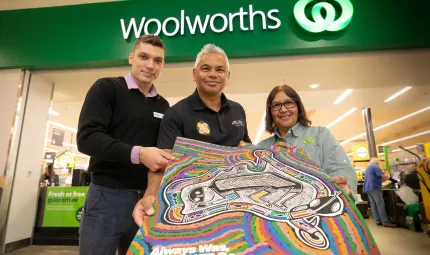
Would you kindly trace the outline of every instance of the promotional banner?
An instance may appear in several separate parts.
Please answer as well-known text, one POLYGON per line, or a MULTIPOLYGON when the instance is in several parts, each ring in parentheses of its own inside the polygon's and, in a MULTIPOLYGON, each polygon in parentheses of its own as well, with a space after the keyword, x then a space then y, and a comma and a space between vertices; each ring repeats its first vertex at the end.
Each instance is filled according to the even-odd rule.
POLYGON ((79 227, 82 215, 84 204, 88 190, 88 187, 48 187, 46 195, 45 206, 43 220, 43 227, 79 227))

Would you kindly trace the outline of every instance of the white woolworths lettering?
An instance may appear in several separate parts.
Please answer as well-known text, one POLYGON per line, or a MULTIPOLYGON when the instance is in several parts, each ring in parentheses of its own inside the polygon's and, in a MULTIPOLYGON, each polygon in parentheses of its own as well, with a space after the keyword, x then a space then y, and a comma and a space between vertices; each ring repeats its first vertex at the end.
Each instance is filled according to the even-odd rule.
POLYGON ((268 29, 273 30, 279 28, 281 25, 281 20, 274 16, 280 11, 277 9, 272 9, 267 14, 262 11, 254 11, 253 6, 249 4, 248 12, 245 12, 243 7, 239 8, 239 12, 226 14, 219 13, 212 15, 206 15, 203 20, 199 15, 195 16, 193 20, 188 16, 185 16, 185 11, 181 10, 180 20, 174 17, 168 17, 162 23, 159 19, 152 18, 146 21, 146 17, 142 17, 139 26, 137 26, 135 18, 132 18, 126 26, 125 20, 121 19, 120 21, 124 39, 128 39, 133 29, 135 38, 138 38, 142 33, 142 29, 144 34, 150 34, 149 29, 150 25, 155 25, 156 29, 154 34, 158 35, 161 33, 167 36, 176 36, 180 30, 181 35, 185 35, 185 25, 193 36, 198 30, 202 34, 206 33, 208 23, 211 30, 216 33, 220 33, 224 32, 228 29, 231 33, 234 29, 234 18, 239 17, 240 29, 243 31, 254 30, 254 20, 257 15, 262 19, 262 27, 264 30, 268 29), (222 26, 218 27, 215 27, 215 19, 222 19, 222 26), (174 29, 171 31, 167 31, 168 22, 174 23, 174 29), (246 27, 245 20, 246 15, 249 17, 249 27, 246 27), (271 25, 267 25, 267 19, 271 20, 275 24, 271 25))
POLYGON ((226 16, 220 13, 213 15, 210 20, 210 26, 212 30, 213 31, 217 33, 221 33, 225 31, 227 28, 229 24, 229 23, 226 16), (215 28, 214 21, 217 17, 219 17, 223 19, 223 22, 224 24, 221 29, 219 29, 215 28))
POLYGON ((179 31, 180 27, 179 20, 173 17, 169 17, 163 22, 162 29, 163 33, 167 36, 173 36, 179 31), (170 21, 174 21, 174 22, 176 26, 174 27, 176 27, 174 31, 169 33, 167 30, 167 23, 170 21))
POLYGON ((206 15, 205 21, 203 25, 202 23, 199 15, 198 14, 195 18, 194 26, 193 24, 192 26, 191 21, 189 17, 187 15, 186 19, 188 26, 189 29, 191 34, 195 34, 197 27, 198 25, 202 34, 205 33, 207 25, 208 24, 210 15, 206 15))
POLYGON ((144 32, 145 34, 149 34, 148 28, 150 23, 155 22, 157 26, 157 29, 155 33, 154 34, 158 35, 161 31, 161 22, 157 19, 156 19, 152 18, 154 19, 149 19, 146 23, 144 28, 144 32))

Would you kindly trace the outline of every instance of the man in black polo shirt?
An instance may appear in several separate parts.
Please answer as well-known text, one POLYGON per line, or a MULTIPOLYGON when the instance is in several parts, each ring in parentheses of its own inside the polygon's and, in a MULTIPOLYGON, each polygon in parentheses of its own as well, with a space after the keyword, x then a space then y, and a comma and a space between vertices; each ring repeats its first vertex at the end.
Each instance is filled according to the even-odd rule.
MULTIPOLYGON (((193 79, 197 86, 195 92, 190 96, 180 101, 167 111, 162 121, 158 138, 157 147, 169 151, 173 148, 175 141, 178 136, 226 146, 242 146, 251 142, 248 133, 245 112, 241 105, 226 98, 222 91, 227 84, 230 76, 228 59, 224 51, 211 43, 203 47, 202 51, 198 54, 193 71, 193 79)), ((137 204, 133 213, 135 221, 138 225, 142 225, 145 216, 154 214, 154 210, 152 206, 159 188, 164 172, 161 170, 148 173, 148 188, 143 199, 137 204)))
POLYGON ((133 221, 132 214, 133 208, 146 189, 148 170, 155 171, 166 166, 169 159, 173 159, 170 154, 155 147, 157 140, 161 119, 169 107, 168 102, 158 94, 153 83, 158 77, 164 65, 164 46, 161 40, 156 36, 144 35, 137 40, 129 57, 129 62, 132 66, 131 72, 124 77, 108 78, 99 79, 89 90, 85 99, 80 115, 77 136, 77 143, 79 151, 91 156, 89 170, 92 174, 92 181, 86 198, 83 216, 80 227, 80 255, 114 255, 117 250, 120 255, 125 255, 138 227, 133 221))

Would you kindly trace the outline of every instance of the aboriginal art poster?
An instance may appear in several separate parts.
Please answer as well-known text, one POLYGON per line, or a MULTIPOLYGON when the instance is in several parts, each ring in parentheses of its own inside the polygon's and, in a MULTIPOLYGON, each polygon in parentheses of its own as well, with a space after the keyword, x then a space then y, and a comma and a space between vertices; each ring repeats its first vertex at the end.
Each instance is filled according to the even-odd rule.
POLYGON ((131 245, 127 254, 164 255, 170 254, 191 255, 245 255, 268 254, 274 255, 289 254, 381 254, 363 218, 349 197, 337 186, 332 183, 327 175, 305 155, 301 148, 266 148, 255 146, 240 148, 225 147, 183 138, 178 138, 173 149, 174 160, 170 162, 166 171, 154 206, 156 213, 141 226, 131 245))

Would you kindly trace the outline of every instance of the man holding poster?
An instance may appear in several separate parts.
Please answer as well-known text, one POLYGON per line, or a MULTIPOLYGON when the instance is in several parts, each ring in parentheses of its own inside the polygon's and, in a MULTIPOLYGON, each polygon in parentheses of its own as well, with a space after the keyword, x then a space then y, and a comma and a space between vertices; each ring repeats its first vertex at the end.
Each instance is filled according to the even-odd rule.
MULTIPOLYGON (((248 133, 245 111, 241 105, 233 101, 227 99, 223 92, 223 90, 228 83, 230 77, 229 62, 227 55, 222 49, 212 44, 208 44, 198 53, 193 70, 193 79, 197 87, 194 93, 190 96, 182 100, 167 111, 161 123, 159 136, 158 137, 157 147, 170 152, 175 142, 177 137, 183 137, 211 143, 213 144, 236 147, 251 143, 248 133)), ((163 177, 164 171, 160 170, 158 172, 148 172, 148 187, 143 199, 138 202, 133 213, 134 220, 139 226, 142 225, 145 216, 154 214, 153 204, 161 181, 163 177)))
POLYGON ((88 92, 80 114, 77 136, 77 144, 79 151, 90 156, 89 170, 92 175, 92 182, 89 188, 85 203, 83 216, 80 227, 80 255, 114 255, 117 251, 121 255, 125 254, 138 228, 131 217, 134 206, 146 189, 147 173, 165 167, 171 155, 162 150, 155 148, 162 116, 169 107, 168 102, 157 93, 154 83, 159 76, 164 66, 164 44, 158 36, 144 35, 137 39, 128 59, 132 71, 123 77, 103 78, 95 82, 88 92))

